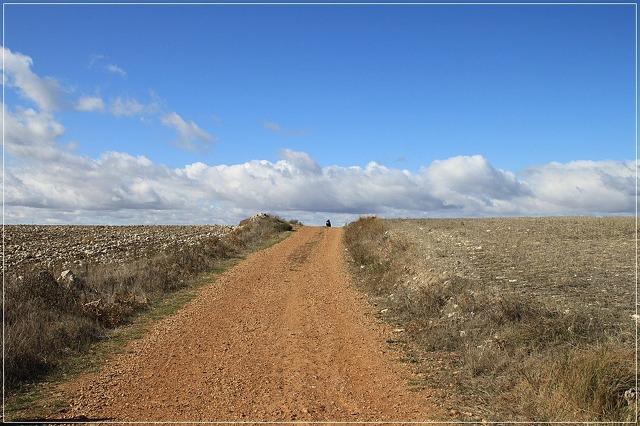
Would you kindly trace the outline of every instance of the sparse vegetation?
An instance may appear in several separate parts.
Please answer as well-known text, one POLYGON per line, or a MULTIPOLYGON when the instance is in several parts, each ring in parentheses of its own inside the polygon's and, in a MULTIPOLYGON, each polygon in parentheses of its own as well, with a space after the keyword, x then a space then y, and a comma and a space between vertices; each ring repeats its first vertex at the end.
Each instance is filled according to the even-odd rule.
POLYGON ((281 233, 293 229, 290 224, 274 216, 260 215, 241 221, 240 225, 222 238, 212 237, 191 246, 122 264, 89 264, 80 269, 71 271, 56 279, 52 270, 35 269, 17 274, 7 273, 5 287, 5 377, 7 387, 13 388, 27 381, 32 380, 56 366, 61 358, 82 351, 92 342, 103 336, 105 330, 116 327, 129 321, 133 314, 144 309, 167 294, 189 286, 195 276, 203 272, 213 270, 226 260, 239 256, 263 244, 281 233))
POLYGON ((577 218, 387 221, 371 218, 362 218, 346 227, 345 239, 359 283, 383 308, 385 318, 405 330, 407 347, 422 353, 430 386, 453 387, 450 403, 461 418, 469 420, 491 419, 588 421, 595 420, 634 421, 635 403, 635 385, 633 343, 633 281, 633 220, 624 218, 584 219, 577 218), (438 360, 441 368, 434 374, 430 361, 438 360))

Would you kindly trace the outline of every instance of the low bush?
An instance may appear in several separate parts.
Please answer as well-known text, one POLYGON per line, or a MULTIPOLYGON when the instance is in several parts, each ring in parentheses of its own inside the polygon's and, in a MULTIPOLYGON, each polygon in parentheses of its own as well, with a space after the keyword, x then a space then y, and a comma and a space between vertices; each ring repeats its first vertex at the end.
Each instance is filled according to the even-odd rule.
POLYGON ((5 373, 6 385, 10 387, 19 382, 30 379, 44 372, 55 363, 55 359, 59 354, 84 348, 86 344, 95 339, 101 334, 100 326, 88 316, 83 313, 77 294, 61 286, 47 270, 8 280, 5 286, 5 373))

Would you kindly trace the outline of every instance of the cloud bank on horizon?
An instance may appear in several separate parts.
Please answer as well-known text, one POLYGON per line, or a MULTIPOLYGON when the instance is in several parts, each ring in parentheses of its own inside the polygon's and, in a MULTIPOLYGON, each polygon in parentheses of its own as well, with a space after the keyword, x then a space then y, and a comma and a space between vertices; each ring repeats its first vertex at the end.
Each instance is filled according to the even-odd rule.
MULTIPOLYGON (((75 154, 73 147, 59 141, 66 131, 55 112, 64 109, 129 117, 151 117, 177 133, 176 147, 192 150, 211 144, 216 138, 194 122, 170 110, 153 96, 149 104, 119 95, 109 103, 97 95, 76 95, 53 78, 39 76, 32 71, 33 61, 29 56, 4 48, 3 83, 31 106, 4 106, 4 145, 7 158, 4 174, 5 223, 233 223, 258 211, 266 211, 317 224, 330 216, 338 224, 366 214, 409 217, 432 216, 632 214, 635 208, 636 161, 577 161, 536 165, 519 172, 498 169, 481 155, 464 155, 433 161, 414 172, 371 162, 364 166, 320 166, 308 153, 282 148, 279 161, 255 160, 237 164, 208 164, 196 162, 173 168, 127 152, 105 151, 96 158, 75 154)), ((269 122, 271 131, 282 132, 280 125, 269 122)))

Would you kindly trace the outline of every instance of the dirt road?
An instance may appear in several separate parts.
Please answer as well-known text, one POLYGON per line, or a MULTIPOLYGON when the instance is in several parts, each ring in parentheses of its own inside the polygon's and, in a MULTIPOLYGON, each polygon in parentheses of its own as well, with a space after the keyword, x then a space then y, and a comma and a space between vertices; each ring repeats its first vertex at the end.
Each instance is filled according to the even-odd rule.
POLYGON ((399 354, 384 342, 391 332, 376 320, 365 300, 351 285, 344 265, 341 229, 303 227, 281 243, 254 254, 220 276, 178 313, 158 322, 146 336, 129 344, 126 353, 116 355, 97 373, 88 374, 64 386, 65 392, 74 397, 66 416, 94 419, 176 421, 201 420, 215 421, 238 420, 331 420, 350 421, 443 419, 430 403, 428 391, 411 392, 406 384, 411 374, 406 364, 398 363, 399 354))

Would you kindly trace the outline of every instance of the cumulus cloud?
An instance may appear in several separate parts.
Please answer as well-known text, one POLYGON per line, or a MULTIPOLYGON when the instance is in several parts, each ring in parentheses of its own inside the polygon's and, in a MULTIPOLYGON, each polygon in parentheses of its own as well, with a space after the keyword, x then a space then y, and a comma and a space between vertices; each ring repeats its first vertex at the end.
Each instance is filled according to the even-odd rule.
POLYGON ((432 193, 450 205, 481 210, 502 210, 507 208, 508 203, 515 199, 520 199, 532 195, 526 182, 518 180, 514 173, 495 168, 483 157, 479 155, 471 156, 458 156, 443 160, 437 160, 421 170, 420 174, 426 184, 432 189, 432 193))
POLYGON ((8 114, 7 127, 13 131, 5 133, 6 148, 13 158, 5 172, 5 204, 8 208, 17 207, 34 209, 77 210, 88 212, 150 209, 156 210, 178 209, 201 196, 188 180, 180 177, 172 170, 162 165, 155 164, 145 157, 116 152, 105 152, 96 160, 66 151, 55 139, 64 131, 49 118, 26 110, 16 114, 8 114), (15 130, 28 129, 29 133, 17 140, 15 130))
POLYGON ((117 65, 113 64, 108 64, 106 67, 107 71, 113 74, 114 74, 118 75, 122 77, 126 77, 127 75, 126 71, 117 65))
MULTIPOLYGON (((133 166, 140 168, 145 159, 138 157, 129 157, 119 158, 111 154, 107 154, 96 160, 85 164, 85 168, 76 169, 75 173, 67 173, 50 176, 54 168, 39 169, 34 167, 27 167, 31 175, 11 173, 11 179, 7 179, 6 185, 10 185, 11 189, 5 194, 7 206, 16 206, 62 210, 82 210, 86 212, 128 210, 158 210, 179 209, 182 194, 175 194, 177 181, 170 187, 161 187, 166 175, 161 168, 151 171, 142 171, 143 176, 135 176, 130 178, 118 179, 108 170, 110 166, 127 168, 133 166), (82 186, 90 186, 92 190, 87 190, 82 186), (83 179, 81 185, 76 179, 83 179), (85 171, 87 175, 80 175, 85 171), (149 175, 153 175, 152 180, 149 175)), ((91 212, 84 215, 91 216, 91 212)))
POLYGON ((203 143, 205 146, 213 140, 211 135, 202 129, 193 121, 186 121, 178 114, 174 112, 163 115, 161 121, 165 126, 173 128, 177 133, 178 137, 176 141, 177 146, 189 150, 194 151, 201 147, 203 143))
POLYGON ((177 170, 178 174, 189 178, 215 199, 229 202, 244 209, 347 213, 373 213, 385 208, 433 210, 444 207, 442 203, 427 192, 422 191, 414 176, 373 163, 364 168, 334 166, 319 168, 306 154, 289 151, 285 159, 275 162, 257 160, 235 165, 206 165, 202 163, 191 164, 177 170))
POLYGON ((63 92, 57 80, 50 77, 40 77, 32 71, 33 61, 31 57, 19 53, 13 52, 6 47, 2 47, 2 52, 4 56, 4 70, 3 68, 4 83, 11 87, 15 87, 23 98, 30 100, 34 103, 41 109, 47 111, 52 111, 58 108, 61 103, 63 92))
POLYGON ((104 111, 105 107, 104 102, 102 98, 98 96, 83 96, 78 99, 75 106, 76 110, 81 111, 89 112, 90 111, 104 111))
POLYGON ((309 172, 313 174, 318 174, 322 171, 320 167, 316 161, 312 159, 310 155, 303 152, 299 152, 288 149, 284 149, 280 151, 280 157, 284 160, 293 165, 299 170, 309 172))
POLYGON ((3 105, 5 112, 4 116, 5 120, 3 124, 4 130, 4 145, 7 153, 32 160, 42 161, 57 160, 63 151, 56 145, 56 139, 65 132, 62 124, 56 121, 51 113, 44 111, 39 111, 29 108, 19 108, 13 111, 5 105, 3 105))
MULTIPOLYGON (((391 216, 545 214, 631 213, 634 207, 635 185, 635 162, 601 161, 554 163, 528 169, 520 176, 494 167, 482 156, 461 156, 433 162, 416 172, 392 168, 373 162, 363 167, 321 166, 306 153, 282 149, 279 161, 256 160, 230 165, 213 165, 197 162, 173 169, 153 162, 145 157, 109 151, 94 159, 67 152, 57 141, 65 129, 47 113, 24 109, 7 113, 6 146, 12 158, 6 170, 5 191, 7 222, 191 223, 216 222, 231 223, 256 211, 269 211, 289 217, 298 217, 310 223, 321 222, 329 215, 338 223, 349 220, 361 214, 377 214, 391 216)), ((190 123, 171 115, 166 122, 191 129, 190 123)))
POLYGON ((532 208, 546 211, 565 212, 633 212, 635 208, 635 193, 636 171, 637 165, 635 161, 575 161, 567 163, 552 163, 527 169, 523 172, 523 177, 532 186, 536 203, 532 208))

